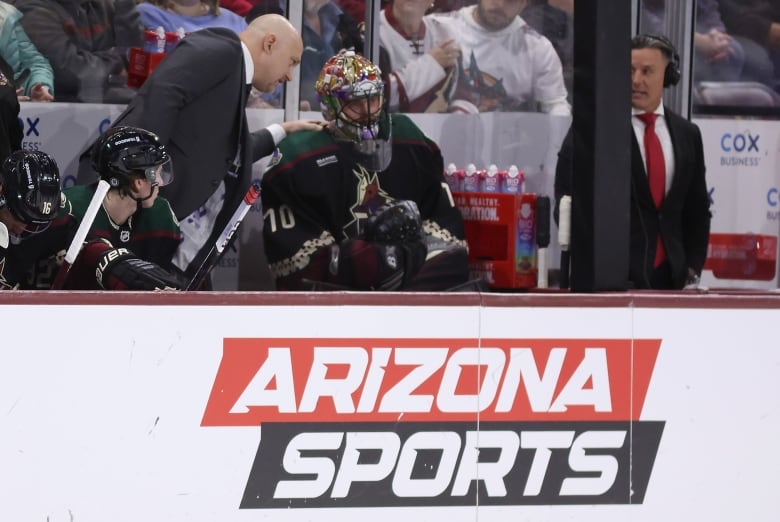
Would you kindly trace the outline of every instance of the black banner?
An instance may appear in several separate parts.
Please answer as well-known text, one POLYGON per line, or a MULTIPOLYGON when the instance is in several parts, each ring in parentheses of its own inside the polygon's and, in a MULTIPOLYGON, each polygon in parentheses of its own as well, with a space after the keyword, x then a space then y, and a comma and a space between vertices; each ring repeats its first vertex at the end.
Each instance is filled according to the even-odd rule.
POLYGON ((261 428, 261 440, 240 506, 244 509, 347 507, 515 505, 638 504, 643 502, 665 423, 661 421, 619 422, 485 422, 478 424, 463 422, 343 423, 264 423, 261 428))

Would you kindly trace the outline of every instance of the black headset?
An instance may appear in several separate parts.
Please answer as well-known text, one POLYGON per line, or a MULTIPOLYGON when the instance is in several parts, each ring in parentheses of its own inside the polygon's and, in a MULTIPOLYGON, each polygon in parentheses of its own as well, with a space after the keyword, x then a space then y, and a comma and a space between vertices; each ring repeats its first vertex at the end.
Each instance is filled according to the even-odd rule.
POLYGON ((663 88, 676 85, 681 80, 680 59, 679 54, 670 39, 662 35, 643 34, 638 37, 653 41, 659 44, 654 48, 659 48, 666 58, 668 58, 668 62, 664 71, 663 88))

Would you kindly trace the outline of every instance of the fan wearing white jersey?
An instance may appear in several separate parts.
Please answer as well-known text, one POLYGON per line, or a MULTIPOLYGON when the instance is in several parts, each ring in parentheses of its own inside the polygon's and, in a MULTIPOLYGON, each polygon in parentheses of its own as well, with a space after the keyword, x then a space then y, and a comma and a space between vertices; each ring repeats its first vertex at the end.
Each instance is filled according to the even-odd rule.
POLYGON ((457 62, 461 52, 447 25, 435 19, 423 16, 431 4, 430 0, 393 0, 380 13, 380 68, 384 72, 385 94, 390 112, 446 112, 450 110, 450 99, 455 89, 457 78, 457 62))
POLYGON ((530 27, 518 14, 527 6, 528 0, 479 0, 478 4, 464 7, 453 13, 435 14, 426 16, 448 25, 450 32, 456 36, 462 55, 462 72, 457 85, 457 91, 452 97, 466 99, 478 107, 480 111, 538 111, 559 115, 570 115, 571 111, 564 82, 561 62, 550 41, 530 27))

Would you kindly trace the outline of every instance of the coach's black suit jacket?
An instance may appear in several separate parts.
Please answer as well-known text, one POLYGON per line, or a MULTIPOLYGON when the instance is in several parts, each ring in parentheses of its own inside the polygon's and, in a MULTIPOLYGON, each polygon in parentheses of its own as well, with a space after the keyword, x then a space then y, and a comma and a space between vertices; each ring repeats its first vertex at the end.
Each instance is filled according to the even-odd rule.
POLYGON ((204 204, 231 166, 237 150, 239 129, 242 129, 243 159, 234 205, 226 199, 226 207, 234 209, 250 185, 252 163, 273 152, 274 144, 270 132, 264 129, 250 134, 247 129, 245 107, 247 94, 244 61, 240 41, 234 31, 220 28, 199 30, 187 36, 161 63, 144 84, 125 110, 113 124, 137 126, 155 132, 167 146, 172 156, 175 176, 173 182, 162 189, 161 194, 168 199, 178 218, 185 217, 204 204))
POLYGON ((216 221, 212 235, 207 244, 213 244, 250 186, 252 163, 272 153, 275 146, 270 131, 263 129, 249 134, 245 113, 246 98, 248 94, 244 61, 240 40, 233 30, 213 28, 194 32, 182 40, 154 71, 112 126, 127 125, 147 129, 157 134, 166 145, 173 159, 174 181, 162 188, 161 195, 168 199, 177 218, 183 219, 202 206, 213 193, 232 165, 237 152, 239 138, 242 143, 242 162, 238 177, 226 184, 225 204, 216 221))
MULTIPOLYGON (((656 209, 651 195, 645 167, 637 141, 632 130, 629 279, 635 288, 683 288, 690 268, 698 275, 702 270, 706 257, 710 226, 709 198, 705 178, 705 166, 701 134, 697 126, 665 108, 665 118, 673 146, 675 163, 673 179, 660 209, 656 209), (657 239, 660 231, 671 271, 670 286, 652 284, 653 268, 657 239)), ((556 217, 558 204, 562 195, 571 195, 572 178, 573 144, 571 128, 560 150, 555 179, 556 217)))

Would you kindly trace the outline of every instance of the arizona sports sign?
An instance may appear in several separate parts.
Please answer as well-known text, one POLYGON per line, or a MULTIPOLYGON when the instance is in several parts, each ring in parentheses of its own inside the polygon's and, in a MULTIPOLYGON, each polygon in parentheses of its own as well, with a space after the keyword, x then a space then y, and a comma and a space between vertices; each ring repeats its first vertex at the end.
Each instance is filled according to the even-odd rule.
POLYGON ((261 427, 261 438, 239 507, 243 509, 403 506, 438 506, 479 505, 634 504, 643 503, 665 422, 640 419, 661 340, 597 339, 320 339, 225 338, 222 357, 201 423, 203 427, 261 427))

